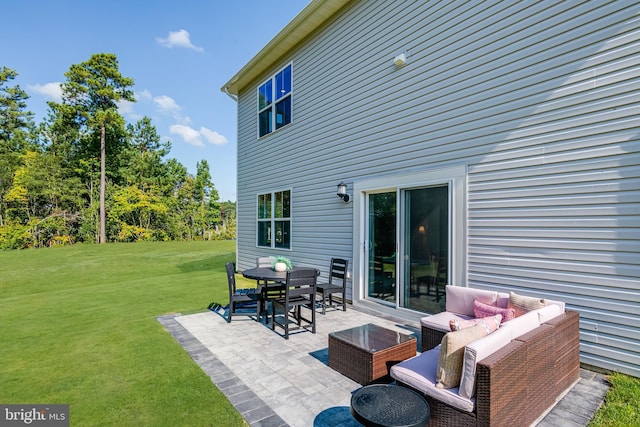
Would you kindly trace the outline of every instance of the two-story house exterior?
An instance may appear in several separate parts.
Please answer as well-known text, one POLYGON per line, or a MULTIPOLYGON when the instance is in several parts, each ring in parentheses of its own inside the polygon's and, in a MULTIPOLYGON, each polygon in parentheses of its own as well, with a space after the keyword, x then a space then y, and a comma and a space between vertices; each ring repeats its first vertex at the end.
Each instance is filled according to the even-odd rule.
POLYGON ((636 0, 574 2, 548 0, 543 2, 403 0, 364 1, 314 0, 221 88, 238 102, 237 265, 240 270, 253 266, 257 256, 285 255, 296 264, 320 267, 325 278, 331 256, 350 259, 350 298, 354 303, 414 319, 443 309, 440 292, 444 283, 560 299, 581 315, 581 362, 640 376, 640 80, 640 3, 636 0), (349 202, 337 196, 337 184, 346 183, 349 202))

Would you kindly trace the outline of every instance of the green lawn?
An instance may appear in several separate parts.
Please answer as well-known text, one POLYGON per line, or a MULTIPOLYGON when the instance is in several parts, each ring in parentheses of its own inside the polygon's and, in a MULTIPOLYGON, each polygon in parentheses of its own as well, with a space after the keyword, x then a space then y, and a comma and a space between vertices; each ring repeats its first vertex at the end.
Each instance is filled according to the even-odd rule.
POLYGON ((0 253, 0 403, 69 404, 71 425, 164 426, 243 426, 243 420, 212 382, 156 320, 156 316, 176 312, 192 312, 204 310, 211 301, 224 302, 228 300, 224 263, 235 258, 235 241, 78 245, 71 247, 5 252, 0 253))
POLYGON ((640 378, 633 377, 617 373, 608 376, 612 386, 607 395, 603 406, 595 415, 589 427, 620 426, 640 426, 640 378))
MULTIPOLYGON (((0 403, 45 404, 70 404, 71 426, 244 426, 244 421, 210 380, 156 320, 156 316, 175 312, 188 313, 204 310, 210 302, 228 301, 224 264, 235 258, 235 241, 90 245, 22 251, 0 252, 0 403)), ((593 420, 592 426, 640 425, 640 379, 621 375, 611 375, 613 385, 604 405, 593 420)), ((253 284, 239 280, 242 286, 253 284)))

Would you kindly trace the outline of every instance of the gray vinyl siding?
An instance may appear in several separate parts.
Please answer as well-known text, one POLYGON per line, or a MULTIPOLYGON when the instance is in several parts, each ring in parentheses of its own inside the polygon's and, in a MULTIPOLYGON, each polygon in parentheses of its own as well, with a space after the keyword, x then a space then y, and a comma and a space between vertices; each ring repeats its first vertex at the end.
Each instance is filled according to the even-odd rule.
POLYGON ((354 2, 286 57, 274 63, 271 74, 289 62, 293 63, 293 124, 260 139, 256 139, 256 89, 271 73, 240 91, 238 108, 238 267, 252 266, 256 256, 283 254, 298 264, 320 266, 325 274, 332 255, 353 259, 353 204, 344 204, 335 194, 336 185, 343 180, 348 183, 371 178, 459 165, 468 166, 466 217, 466 286, 505 290, 563 300, 581 315, 581 359, 584 363, 640 376, 640 3, 636 1, 480 2, 387 0, 354 2), (256 248, 256 194, 284 189, 292 189, 292 251, 256 248), (396 70, 392 58, 405 51, 408 65, 396 70))

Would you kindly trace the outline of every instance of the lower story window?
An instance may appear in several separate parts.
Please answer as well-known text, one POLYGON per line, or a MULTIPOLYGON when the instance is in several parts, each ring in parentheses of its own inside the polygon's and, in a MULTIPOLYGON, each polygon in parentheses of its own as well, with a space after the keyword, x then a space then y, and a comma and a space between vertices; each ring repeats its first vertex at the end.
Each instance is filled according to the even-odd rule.
POLYGON ((290 239, 291 231, 291 211, 290 204, 291 190, 286 190, 258 195, 257 230, 257 245, 263 247, 290 249, 291 245, 290 239))

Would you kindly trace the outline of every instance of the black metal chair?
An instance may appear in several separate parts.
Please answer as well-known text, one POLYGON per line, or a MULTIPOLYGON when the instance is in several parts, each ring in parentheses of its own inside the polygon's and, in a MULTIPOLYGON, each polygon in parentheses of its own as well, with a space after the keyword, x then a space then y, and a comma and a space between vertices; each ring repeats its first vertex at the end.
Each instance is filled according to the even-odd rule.
POLYGON ((333 304, 332 294, 341 294, 343 311, 346 311, 346 287, 348 264, 348 260, 337 258, 332 258, 330 266, 329 279, 328 283, 317 284, 317 291, 322 294, 322 314, 326 314, 326 307, 336 307, 338 306, 333 304))
POLYGON ((236 287, 235 272, 235 267, 233 262, 228 262, 226 266, 229 294, 229 304, 226 311, 227 315, 227 322, 230 323, 233 315, 247 315, 249 316, 256 315, 258 306, 259 295, 254 288, 245 288, 239 289, 236 287))
POLYGON ((316 318, 315 301, 317 277, 318 273, 316 269, 312 268, 298 268, 287 273, 284 289, 284 297, 272 299, 271 303, 272 319, 272 330, 275 330, 276 324, 284 329, 284 338, 289 340, 289 316, 293 315, 298 325, 302 327, 302 320, 311 325, 312 333, 316 334, 316 318), (302 317, 301 309, 303 306, 309 309, 311 313, 311 319, 302 317), (278 309, 283 313, 283 319, 282 323, 278 322, 276 315, 278 309))

